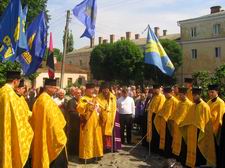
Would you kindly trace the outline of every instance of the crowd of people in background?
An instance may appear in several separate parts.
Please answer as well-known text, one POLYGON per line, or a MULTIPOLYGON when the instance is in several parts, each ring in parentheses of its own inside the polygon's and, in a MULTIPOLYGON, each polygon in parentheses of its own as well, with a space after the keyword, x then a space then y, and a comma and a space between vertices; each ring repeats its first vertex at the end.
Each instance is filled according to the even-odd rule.
POLYGON ((7 74, 7 82, 0 90, 0 102, 1 108, 0 112, 2 125, 0 132, 1 142, 0 165, 4 168, 9 168, 18 163, 23 167, 35 167, 39 168, 54 167, 58 167, 63 168, 68 166, 68 157, 78 157, 80 162, 85 164, 99 161, 103 157, 104 153, 112 152, 116 152, 121 149, 121 144, 131 145, 137 142, 132 137, 132 132, 135 128, 142 138, 142 145, 152 152, 163 156, 167 158, 174 158, 183 165, 189 167, 204 165, 221 168, 225 167, 223 160, 225 151, 224 139, 225 129, 223 121, 225 120, 224 114, 225 110, 224 102, 219 96, 219 90, 218 85, 214 84, 208 86, 209 99, 207 103, 201 98, 202 88, 198 86, 193 86, 193 79, 189 78, 185 79, 186 86, 172 85, 174 86, 163 86, 156 84, 147 87, 111 85, 105 81, 99 85, 88 83, 84 86, 77 87, 73 86, 65 90, 57 87, 55 79, 47 79, 43 87, 36 89, 32 88, 28 89, 19 73, 9 71, 7 74))

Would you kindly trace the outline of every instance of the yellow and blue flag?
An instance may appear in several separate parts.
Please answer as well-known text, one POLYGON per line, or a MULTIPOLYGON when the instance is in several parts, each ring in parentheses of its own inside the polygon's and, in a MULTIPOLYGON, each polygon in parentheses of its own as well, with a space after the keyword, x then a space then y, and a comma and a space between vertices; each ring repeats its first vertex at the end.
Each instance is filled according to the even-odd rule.
POLYGON ((21 4, 20 0, 11 0, 6 9, 1 17, 0 24, 0 56, 3 62, 8 60, 13 62, 16 58, 17 54, 20 52, 16 50, 19 48, 23 48, 23 46, 21 46, 23 43, 21 36, 25 35, 24 26, 23 17, 23 13, 21 4))
POLYGON ((43 59, 45 52, 47 44, 47 39, 46 41, 47 36, 47 32, 46 17, 44 12, 41 12, 34 20, 29 26, 27 30, 27 38, 28 48, 27 52, 22 53, 19 57, 19 62, 20 62, 22 66, 23 72, 26 76, 33 74, 39 67, 43 59))
POLYGON ((145 63, 150 64, 156 66, 165 74, 169 76, 172 76, 174 72, 175 68, 164 49, 160 43, 157 37, 151 29, 149 25, 148 27, 147 44, 146 43, 145 54, 145 63))
POLYGON ((86 26, 86 28, 84 32, 81 37, 87 37, 91 39, 95 36, 95 27, 97 11, 97 5, 96 0, 85 0, 81 2, 81 3, 74 7, 73 12, 74 16, 86 26))

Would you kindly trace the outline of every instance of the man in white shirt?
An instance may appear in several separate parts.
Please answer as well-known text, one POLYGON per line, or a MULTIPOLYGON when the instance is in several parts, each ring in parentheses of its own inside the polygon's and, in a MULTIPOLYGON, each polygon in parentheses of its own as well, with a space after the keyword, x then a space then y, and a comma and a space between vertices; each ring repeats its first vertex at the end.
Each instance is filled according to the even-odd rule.
POLYGON ((121 134, 122 145, 123 144, 125 143, 125 140, 124 133, 126 127, 126 135, 127 143, 130 144, 131 144, 131 138, 132 122, 132 118, 136 117, 135 116, 135 104, 133 98, 132 98, 128 96, 128 92, 127 88, 123 88, 122 92, 122 96, 117 100, 118 110, 118 111, 120 115, 121 134))

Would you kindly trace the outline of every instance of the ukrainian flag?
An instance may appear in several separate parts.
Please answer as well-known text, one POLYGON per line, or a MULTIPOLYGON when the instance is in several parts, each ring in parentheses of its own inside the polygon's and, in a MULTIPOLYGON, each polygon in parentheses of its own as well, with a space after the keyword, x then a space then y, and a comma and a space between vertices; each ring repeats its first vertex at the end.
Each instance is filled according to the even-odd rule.
POLYGON ((160 43, 157 37, 151 29, 149 25, 148 28, 148 33, 146 46, 145 51, 145 63, 157 66, 163 73, 169 76, 172 76, 174 72, 175 68, 168 56, 167 54, 160 43))

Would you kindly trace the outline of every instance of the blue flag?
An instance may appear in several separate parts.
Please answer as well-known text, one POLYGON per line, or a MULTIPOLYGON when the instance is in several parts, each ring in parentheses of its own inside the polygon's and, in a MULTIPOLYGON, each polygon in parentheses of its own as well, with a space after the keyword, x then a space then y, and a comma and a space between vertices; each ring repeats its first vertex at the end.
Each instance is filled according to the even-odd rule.
POLYGON ((23 32, 23 20, 22 22, 23 13, 21 4, 20 0, 11 0, 11 2, 9 4, 1 17, 0 24, 0 56, 3 61, 9 60, 10 61, 15 61, 17 54, 17 48, 21 46, 19 45, 22 43, 21 39, 20 39, 23 32))
POLYGON ((73 12, 74 16, 83 23, 86 27, 85 31, 84 32, 81 37, 83 37, 85 36, 91 39, 95 36, 95 27, 97 11, 97 5, 96 0, 85 0, 81 2, 81 3, 74 7, 73 12))
POLYGON ((45 14, 44 12, 41 12, 34 20, 30 25, 27 30, 27 37, 28 47, 28 51, 23 53, 20 58, 20 62, 22 66, 24 74, 27 76, 33 74, 39 67, 43 59, 45 52, 47 44, 46 38, 47 36, 47 28, 45 14))
POLYGON ((145 63, 157 66, 163 73, 169 76, 172 76, 174 72, 175 68, 165 51, 161 44, 160 43, 157 37, 151 29, 149 25, 148 28, 147 42, 145 52, 145 63))
POLYGON ((21 19, 22 24, 20 24, 20 37, 18 43, 17 52, 16 54, 18 59, 18 56, 22 54, 24 52, 28 51, 28 49, 27 38, 25 30, 26 19, 28 8, 29 7, 25 6, 21 14, 20 13, 21 19))

